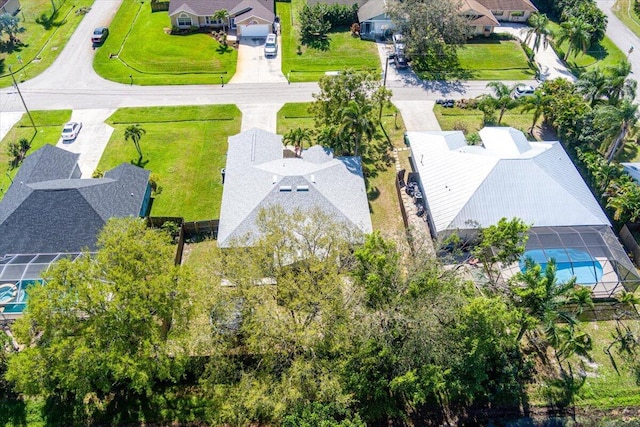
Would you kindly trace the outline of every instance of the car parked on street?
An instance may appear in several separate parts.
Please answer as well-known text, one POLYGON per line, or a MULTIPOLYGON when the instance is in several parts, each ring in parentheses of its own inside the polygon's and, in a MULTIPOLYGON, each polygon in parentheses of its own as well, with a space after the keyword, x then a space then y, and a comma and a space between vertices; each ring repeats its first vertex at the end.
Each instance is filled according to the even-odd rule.
POLYGON ((535 91, 535 87, 528 85, 517 85, 510 96, 514 99, 516 99, 526 96, 533 96, 535 91))
POLYGON ((68 122, 64 127, 62 132, 61 137, 63 141, 68 141, 76 139, 82 127, 82 122, 68 122))
POLYGON ((278 48, 277 39, 275 34, 272 33, 267 35, 266 41, 264 49, 265 57, 269 57, 271 56, 275 57, 277 54, 278 48))
POLYGON ((108 36, 110 30, 106 27, 99 27, 94 30, 94 31, 92 35, 91 40, 93 44, 101 44, 105 41, 108 36))

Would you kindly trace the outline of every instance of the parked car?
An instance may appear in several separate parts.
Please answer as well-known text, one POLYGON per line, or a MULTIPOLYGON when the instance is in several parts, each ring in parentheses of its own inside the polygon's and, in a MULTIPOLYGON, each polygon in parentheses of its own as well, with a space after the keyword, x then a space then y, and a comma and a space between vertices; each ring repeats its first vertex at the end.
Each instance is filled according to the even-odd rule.
POLYGON ((99 44, 103 43, 106 39, 109 33, 109 29, 106 27, 99 27, 94 30, 91 40, 93 44, 99 44))
POLYGON ((274 56, 274 58, 277 54, 278 48, 276 35, 272 33, 267 35, 264 51, 266 57, 274 56))
POLYGON ((64 127, 61 136, 62 140, 65 141, 74 140, 78 135, 82 127, 82 122, 68 122, 64 127))
POLYGON ((518 85, 514 90, 511 95, 513 99, 517 99, 524 96, 533 96, 535 91, 535 87, 528 85, 518 85))

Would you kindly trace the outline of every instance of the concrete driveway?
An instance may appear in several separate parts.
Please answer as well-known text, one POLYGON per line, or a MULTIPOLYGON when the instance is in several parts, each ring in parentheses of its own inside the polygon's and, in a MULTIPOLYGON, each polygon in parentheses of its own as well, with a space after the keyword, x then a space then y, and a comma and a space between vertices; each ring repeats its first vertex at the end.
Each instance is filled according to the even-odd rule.
POLYGON ((236 72, 230 81, 231 84, 244 83, 277 83, 288 82, 282 73, 281 64, 281 40, 278 36, 278 52, 276 56, 267 58, 264 54, 264 48, 265 38, 241 38, 239 45, 236 72))
POLYGON ((96 168, 114 130, 114 129, 103 122, 116 110, 94 109, 85 109, 72 111, 71 121, 82 122, 83 126, 76 139, 72 141, 58 141, 57 147, 64 149, 71 152, 80 154, 78 164, 82 173, 82 178, 91 178, 96 168))
POLYGON ((242 113, 241 132, 249 130, 253 128, 259 128, 271 132, 276 133, 277 125, 277 114, 284 104, 283 103, 273 104, 236 104, 242 113))
MULTIPOLYGON (((534 59, 538 66, 540 73, 540 81, 550 80, 558 78, 562 78, 573 82, 577 81, 575 77, 566 67, 556 54, 549 44, 545 47, 541 42, 539 49, 535 54, 534 59)), ((508 33, 520 40, 526 39, 526 32, 529 27, 524 24, 502 22, 500 26, 495 28, 495 33, 508 33)), ((528 43, 529 47, 533 48, 533 38, 528 43)))

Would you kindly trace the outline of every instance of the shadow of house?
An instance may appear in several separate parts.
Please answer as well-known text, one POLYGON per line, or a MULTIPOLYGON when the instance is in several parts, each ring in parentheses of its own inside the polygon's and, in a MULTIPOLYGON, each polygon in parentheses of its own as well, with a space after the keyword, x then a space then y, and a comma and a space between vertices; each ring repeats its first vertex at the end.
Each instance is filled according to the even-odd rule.
POLYGON ((359 157, 333 157, 332 151, 317 144, 303 151, 297 156, 291 156, 290 150, 283 146, 281 135, 254 128, 229 138, 229 146, 225 171, 225 181, 222 200, 218 238, 218 247, 230 247, 232 242, 249 234, 256 236, 258 232, 256 220, 261 209, 276 205, 282 206, 286 211, 319 209, 330 215, 337 221, 369 234, 372 229, 362 168, 359 157))

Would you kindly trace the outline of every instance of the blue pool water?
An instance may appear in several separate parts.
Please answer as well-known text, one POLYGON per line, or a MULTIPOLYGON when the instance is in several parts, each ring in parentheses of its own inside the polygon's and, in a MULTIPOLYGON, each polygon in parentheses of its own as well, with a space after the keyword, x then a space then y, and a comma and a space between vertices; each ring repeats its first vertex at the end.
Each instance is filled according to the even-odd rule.
POLYGON ((525 252, 519 263, 521 272, 525 270, 525 259, 530 258, 540 265, 544 273, 549 259, 555 259, 556 263, 556 276, 558 284, 565 282, 576 276, 576 284, 593 286, 602 279, 603 269, 599 261, 593 258, 586 252, 574 249, 539 249, 537 250, 530 250, 525 252))

